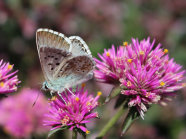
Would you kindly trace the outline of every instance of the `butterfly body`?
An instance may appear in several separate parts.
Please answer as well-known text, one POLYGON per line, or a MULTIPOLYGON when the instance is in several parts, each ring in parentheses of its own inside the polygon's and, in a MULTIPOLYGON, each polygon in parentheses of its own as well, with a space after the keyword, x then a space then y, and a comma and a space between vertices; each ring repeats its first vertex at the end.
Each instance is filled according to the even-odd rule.
POLYGON ((92 78, 93 76, 93 72, 92 72, 95 66, 91 53, 87 45, 86 44, 80 37, 76 36, 72 36, 68 38, 63 34, 54 31, 49 29, 38 29, 36 35, 36 40, 39 57, 42 69, 46 80, 43 84, 43 88, 45 87, 51 90, 52 91, 62 91, 66 88, 68 88, 76 85, 86 81, 92 78))

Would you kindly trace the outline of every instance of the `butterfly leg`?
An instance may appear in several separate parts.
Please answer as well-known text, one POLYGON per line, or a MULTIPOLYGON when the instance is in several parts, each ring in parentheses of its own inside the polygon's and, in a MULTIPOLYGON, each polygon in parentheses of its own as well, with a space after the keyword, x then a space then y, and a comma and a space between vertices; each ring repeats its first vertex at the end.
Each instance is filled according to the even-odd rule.
POLYGON ((60 95, 60 97, 64 102, 66 104, 67 106, 67 104, 65 100, 62 96, 60 92, 58 90, 57 94, 59 97, 60 95))
POLYGON ((50 90, 50 94, 52 97, 55 92, 52 90, 50 90))
POLYGON ((75 95, 69 88, 66 88, 74 97, 75 95))

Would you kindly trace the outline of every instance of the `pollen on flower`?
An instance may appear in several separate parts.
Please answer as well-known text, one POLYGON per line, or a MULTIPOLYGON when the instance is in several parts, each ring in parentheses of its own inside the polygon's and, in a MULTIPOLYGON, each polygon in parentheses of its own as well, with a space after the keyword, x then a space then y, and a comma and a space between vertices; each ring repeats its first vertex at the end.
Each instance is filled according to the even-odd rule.
POLYGON ((127 61, 128 63, 132 63, 132 59, 128 59, 127 61))
POLYGON ((4 86, 4 82, 0 82, 0 87, 3 87, 4 86))
POLYGON ((100 92, 99 90, 97 93, 98 96, 101 96, 102 94, 101 90, 100 92))
POLYGON ((149 97, 150 95, 150 93, 148 91, 147 94, 144 96, 149 97))
POLYGON ((85 87, 85 85, 87 84, 83 83, 82 82, 81 87, 85 87))
POLYGON ((90 134, 90 131, 88 130, 87 129, 86 134, 90 134))
POLYGON ((168 49, 164 49, 164 54, 168 53, 168 49))
POLYGON ((54 95, 51 99, 51 101, 53 101, 57 99, 56 95, 55 97, 54 95))
POLYGON ((75 100, 78 101, 79 101, 79 97, 76 97, 75 100))
POLYGON ((129 87, 133 84, 129 81, 127 83, 128 88, 129 87))
POLYGON ((13 66, 9 64, 8 67, 9 70, 11 70, 13 66))
POLYGON ((89 102, 87 102, 86 105, 89 106, 92 104, 89 102))
POLYGON ((186 87, 186 83, 182 83, 182 86, 185 87, 186 87))
POLYGON ((109 58, 110 54, 109 51, 108 53, 107 51, 106 56, 108 56, 109 58))
POLYGON ((124 47, 128 46, 128 42, 124 41, 126 42, 123 42, 123 46, 126 46, 124 47))
POLYGON ((140 53, 139 51, 140 55, 144 55, 144 51, 140 51, 140 53))
POLYGON ((164 86, 165 84, 162 80, 160 83, 160 86, 164 86))
POLYGON ((69 121, 69 117, 67 115, 65 116, 64 117, 61 121, 62 125, 66 125, 69 121))

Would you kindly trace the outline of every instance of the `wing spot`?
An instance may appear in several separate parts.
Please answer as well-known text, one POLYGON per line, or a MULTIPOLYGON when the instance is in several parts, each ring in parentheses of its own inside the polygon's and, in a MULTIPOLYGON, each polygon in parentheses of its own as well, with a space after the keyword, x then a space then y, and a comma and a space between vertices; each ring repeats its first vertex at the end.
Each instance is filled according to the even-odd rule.
POLYGON ((61 63, 56 63, 56 65, 59 65, 61 63))
POLYGON ((58 60, 58 58, 55 58, 55 60, 58 60))
POLYGON ((55 69, 53 68, 52 66, 51 70, 55 69))

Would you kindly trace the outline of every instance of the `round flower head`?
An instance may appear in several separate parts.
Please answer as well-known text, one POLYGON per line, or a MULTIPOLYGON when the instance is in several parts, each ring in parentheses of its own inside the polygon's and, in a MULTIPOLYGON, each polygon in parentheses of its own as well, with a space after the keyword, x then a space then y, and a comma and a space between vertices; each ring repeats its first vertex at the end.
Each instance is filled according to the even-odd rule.
POLYGON ((40 94, 35 105, 33 106, 34 100, 35 102, 37 95, 42 92, 40 92, 36 90, 33 90, 25 88, 19 93, 15 95, 7 97, 0 102, 0 124, 7 133, 12 136, 18 138, 30 138, 32 134, 36 135, 46 133, 48 132, 48 128, 44 126, 43 125, 42 123, 45 118, 47 118, 43 115, 47 112, 48 105, 47 100, 44 96, 45 95, 40 94))
MULTIPOLYGON (((45 125, 49 126, 53 126, 52 127, 51 131, 57 128, 65 127, 65 126, 71 130, 75 129, 75 128, 84 133, 89 133, 89 130, 87 129, 85 124, 90 122, 90 119, 98 117, 98 113, 92 111, 97 107, 98 103, 98 99, 101 94, 101 92, 98 92, 97 96, 95 98, 91 95, 88 95, 88 91, 85 91, 84 88, 78 89, 80 88, 76 88, 75 92, 74 90, 74 95, 68 91, 64 92, 61 93, 62 97, 54 97, 50 100, 49 104, 50 102, 51 107, 48 114, 46 115, 52 120, 48 121, 45 121, 45 125)), ((71 88, 70 91, 72 91, 73 92, 71 88)))
POLYGON ((14 75, 18 72, 17 71, 10 73, 12 71, 13 67, 13 65, 11 65, 8 63, 3 63, 3 60, 1 60, 0 63, 0 94, 5 94, 13 92, 17 90, 17 84, 21 82, 18 79, 17 75, 14 75))
POLYGON ((119 81, 123 89, 121 93, 127 97, 129 101, 128 104, 129 107, 136 107, 140 114, 143 119, 145 113, 149 104, 161 102, 167 98, 167 96, 174 95, 173 91, 175 91, 184 87, 184 84, 180 82, 183 80, 184 72, 186 71, 181 71, 181 66, 175 63, 173 59, 169 59, 169 56, 167 55, 168 51, 167 49, 161 49, 159 44, 153 49, 155 41, 150 44, 150 38, 146 39, 148 40, 143 40, 139 42, 137 39, 133 39, 131 44, 124 43, 124 46, 120 46, 116 53, 114 47, 113 47, 104 53, 103 56, 99 56, 102 58, 103 62, 96 60, 98 69, 104 68, 103 70, 95 71, 95 76, 103 81, 107 82, 107 77, 112 75, 107 73, 114 73, 119 81), (112 60, 113 65, 109 64, 107 59, 106 61, 105 55, 108 51, 112 60), (111 56, 112 53, 112 58, 111 56))
POLYGON ((180 71, 181 66, 175 63, 172 58, 169 60, 168 54, 167 56, 168 50, 166 49, 161 49, 159 45, 153 49, 155 40, 150 44, 150 37, 146 40, 142 40, 140 43, 138 40, 132 39, 132 44, 126 47, 126 54, 124 57, 128 62, 125 62, 125 76, 119 80, 127 89, 122 91, 121 93, 130 97, 129 104, 128 102, 129 107, 136 106, 142 118, 144 116, 144 112, 147 111, 146 105, 147 106, 152 103, 160 102, 166 97, 172 95, 173 91, 183 88, 184 83, 180 83, 183 79, 184 71, 180 71), (131 60, 129 63, 129 58, 131 60))

